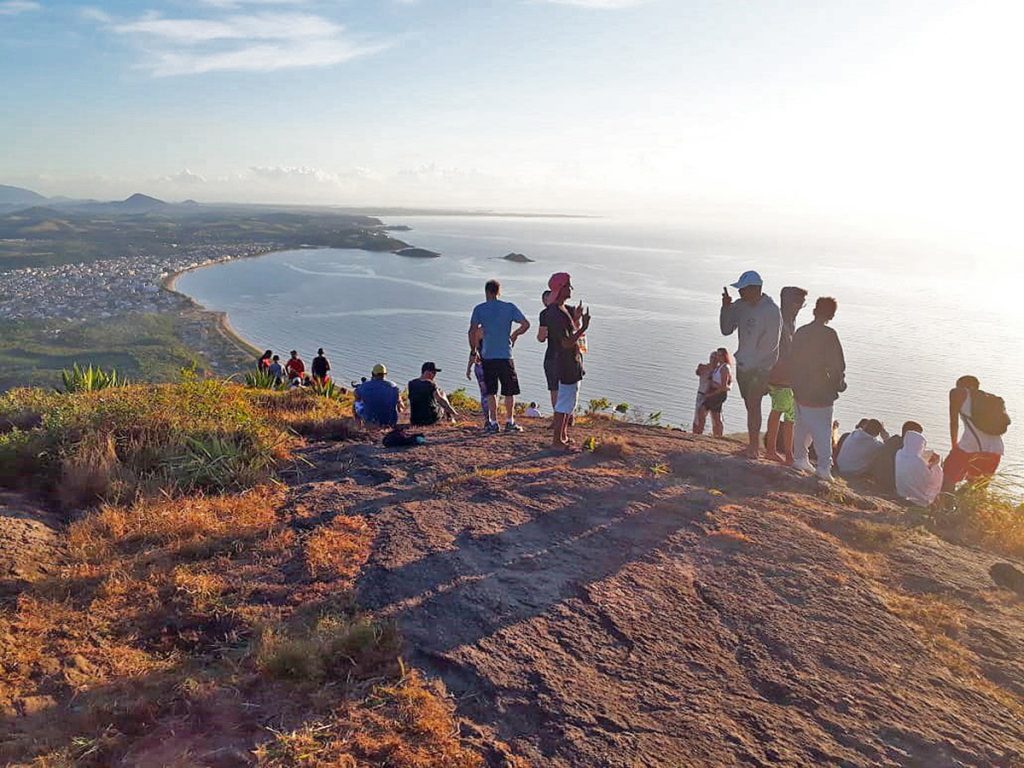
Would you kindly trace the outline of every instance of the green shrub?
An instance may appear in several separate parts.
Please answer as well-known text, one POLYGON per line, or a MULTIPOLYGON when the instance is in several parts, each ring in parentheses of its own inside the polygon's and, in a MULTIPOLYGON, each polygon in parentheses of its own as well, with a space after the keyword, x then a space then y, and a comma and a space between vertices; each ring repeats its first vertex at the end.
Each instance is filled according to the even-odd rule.
POLYGON ((76 362, 70 370, 64 369, 61 374, 65 393, 92 392, 115 387, 127 386, 129 382, 118 375, 116 369, 112 369, 108 372, 91 365, 83 369, 76 362))
POLYGON ((244 378, 244 383, 247 388, 252 389, 269 389, 274 390, 283 388, 283 384, 268 372, 264 371, 250 371, 245 373, 244 378))
POLYGON ((612 406, 611 401, 607 398, 601 397, 603 398, 590 399, 586 411, 586 415, 595 415, 601 412, 609 410, 612 406))

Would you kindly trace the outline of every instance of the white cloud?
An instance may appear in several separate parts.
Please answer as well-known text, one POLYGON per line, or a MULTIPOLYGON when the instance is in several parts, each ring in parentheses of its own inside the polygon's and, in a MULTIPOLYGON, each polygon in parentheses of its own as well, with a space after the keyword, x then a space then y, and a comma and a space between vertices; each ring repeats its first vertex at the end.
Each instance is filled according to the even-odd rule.
POLYGON ((38 11, 42 8, 41 4, 32 0, 7 0, 4 2, 0 2, 0 16, 11 16, 33 11, 38 11))
MULTIPOLYGON (((249 72, 331 66, 383 50, 387 45, 356 40, 341 25, 316 14, 268 11, 263 13, 233 14, 212 18, 171 18, 152 12, 131 20, 113 20, 97 14, 92 16, 117 34, 131 37, 141 45, 144 55, 141 65, 156 76, 186 75, 220 71, 249 72)), ((211 0, 216 4, 262 2, 262 0, 211 0)))

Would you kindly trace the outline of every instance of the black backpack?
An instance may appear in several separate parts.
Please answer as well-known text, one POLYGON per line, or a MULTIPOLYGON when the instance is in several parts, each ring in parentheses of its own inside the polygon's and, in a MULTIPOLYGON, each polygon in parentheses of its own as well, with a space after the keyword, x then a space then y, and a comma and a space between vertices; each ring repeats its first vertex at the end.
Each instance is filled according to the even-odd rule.
POLYGON ((971 393, 971 410, 970 421, 976 428, 989 435, 1000 436, 1006 433, 1011 421, 1006 410, 1005 401, 1000 397, 980 390, 976 390, 971 393))

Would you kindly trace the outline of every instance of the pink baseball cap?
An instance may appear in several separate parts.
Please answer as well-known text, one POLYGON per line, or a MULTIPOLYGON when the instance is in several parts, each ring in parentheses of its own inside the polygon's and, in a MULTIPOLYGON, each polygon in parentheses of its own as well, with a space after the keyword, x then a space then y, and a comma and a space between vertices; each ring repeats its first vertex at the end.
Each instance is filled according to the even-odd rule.
POLYGON ((561 272, 552 275, 549 280, 548 285, 550 293, 549 300, 549 304, 554 304, 562 291, 567 287, 571 288, 571 278, 569 273, 561 272))

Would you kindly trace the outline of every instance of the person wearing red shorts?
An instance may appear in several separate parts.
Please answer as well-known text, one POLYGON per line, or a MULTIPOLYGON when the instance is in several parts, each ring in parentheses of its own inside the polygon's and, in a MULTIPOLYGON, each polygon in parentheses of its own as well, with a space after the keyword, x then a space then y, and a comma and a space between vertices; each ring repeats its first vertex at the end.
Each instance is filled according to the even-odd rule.
POLYGON ((950 436, 953 448, 943 464, 943 492, 952 492, 957 484, 965 480, 980 480, 993 476, 999 467, 1004 450, 1002 437, 989 431, 979 424, 978 416, 972 408, 974 401, 988 396, 980 392, 980 381, 975 376, 962 376, 957 380, 955 388, 950 391, 949 398, 950 436), (960 433, 961 419, 965 429, 960 433))

